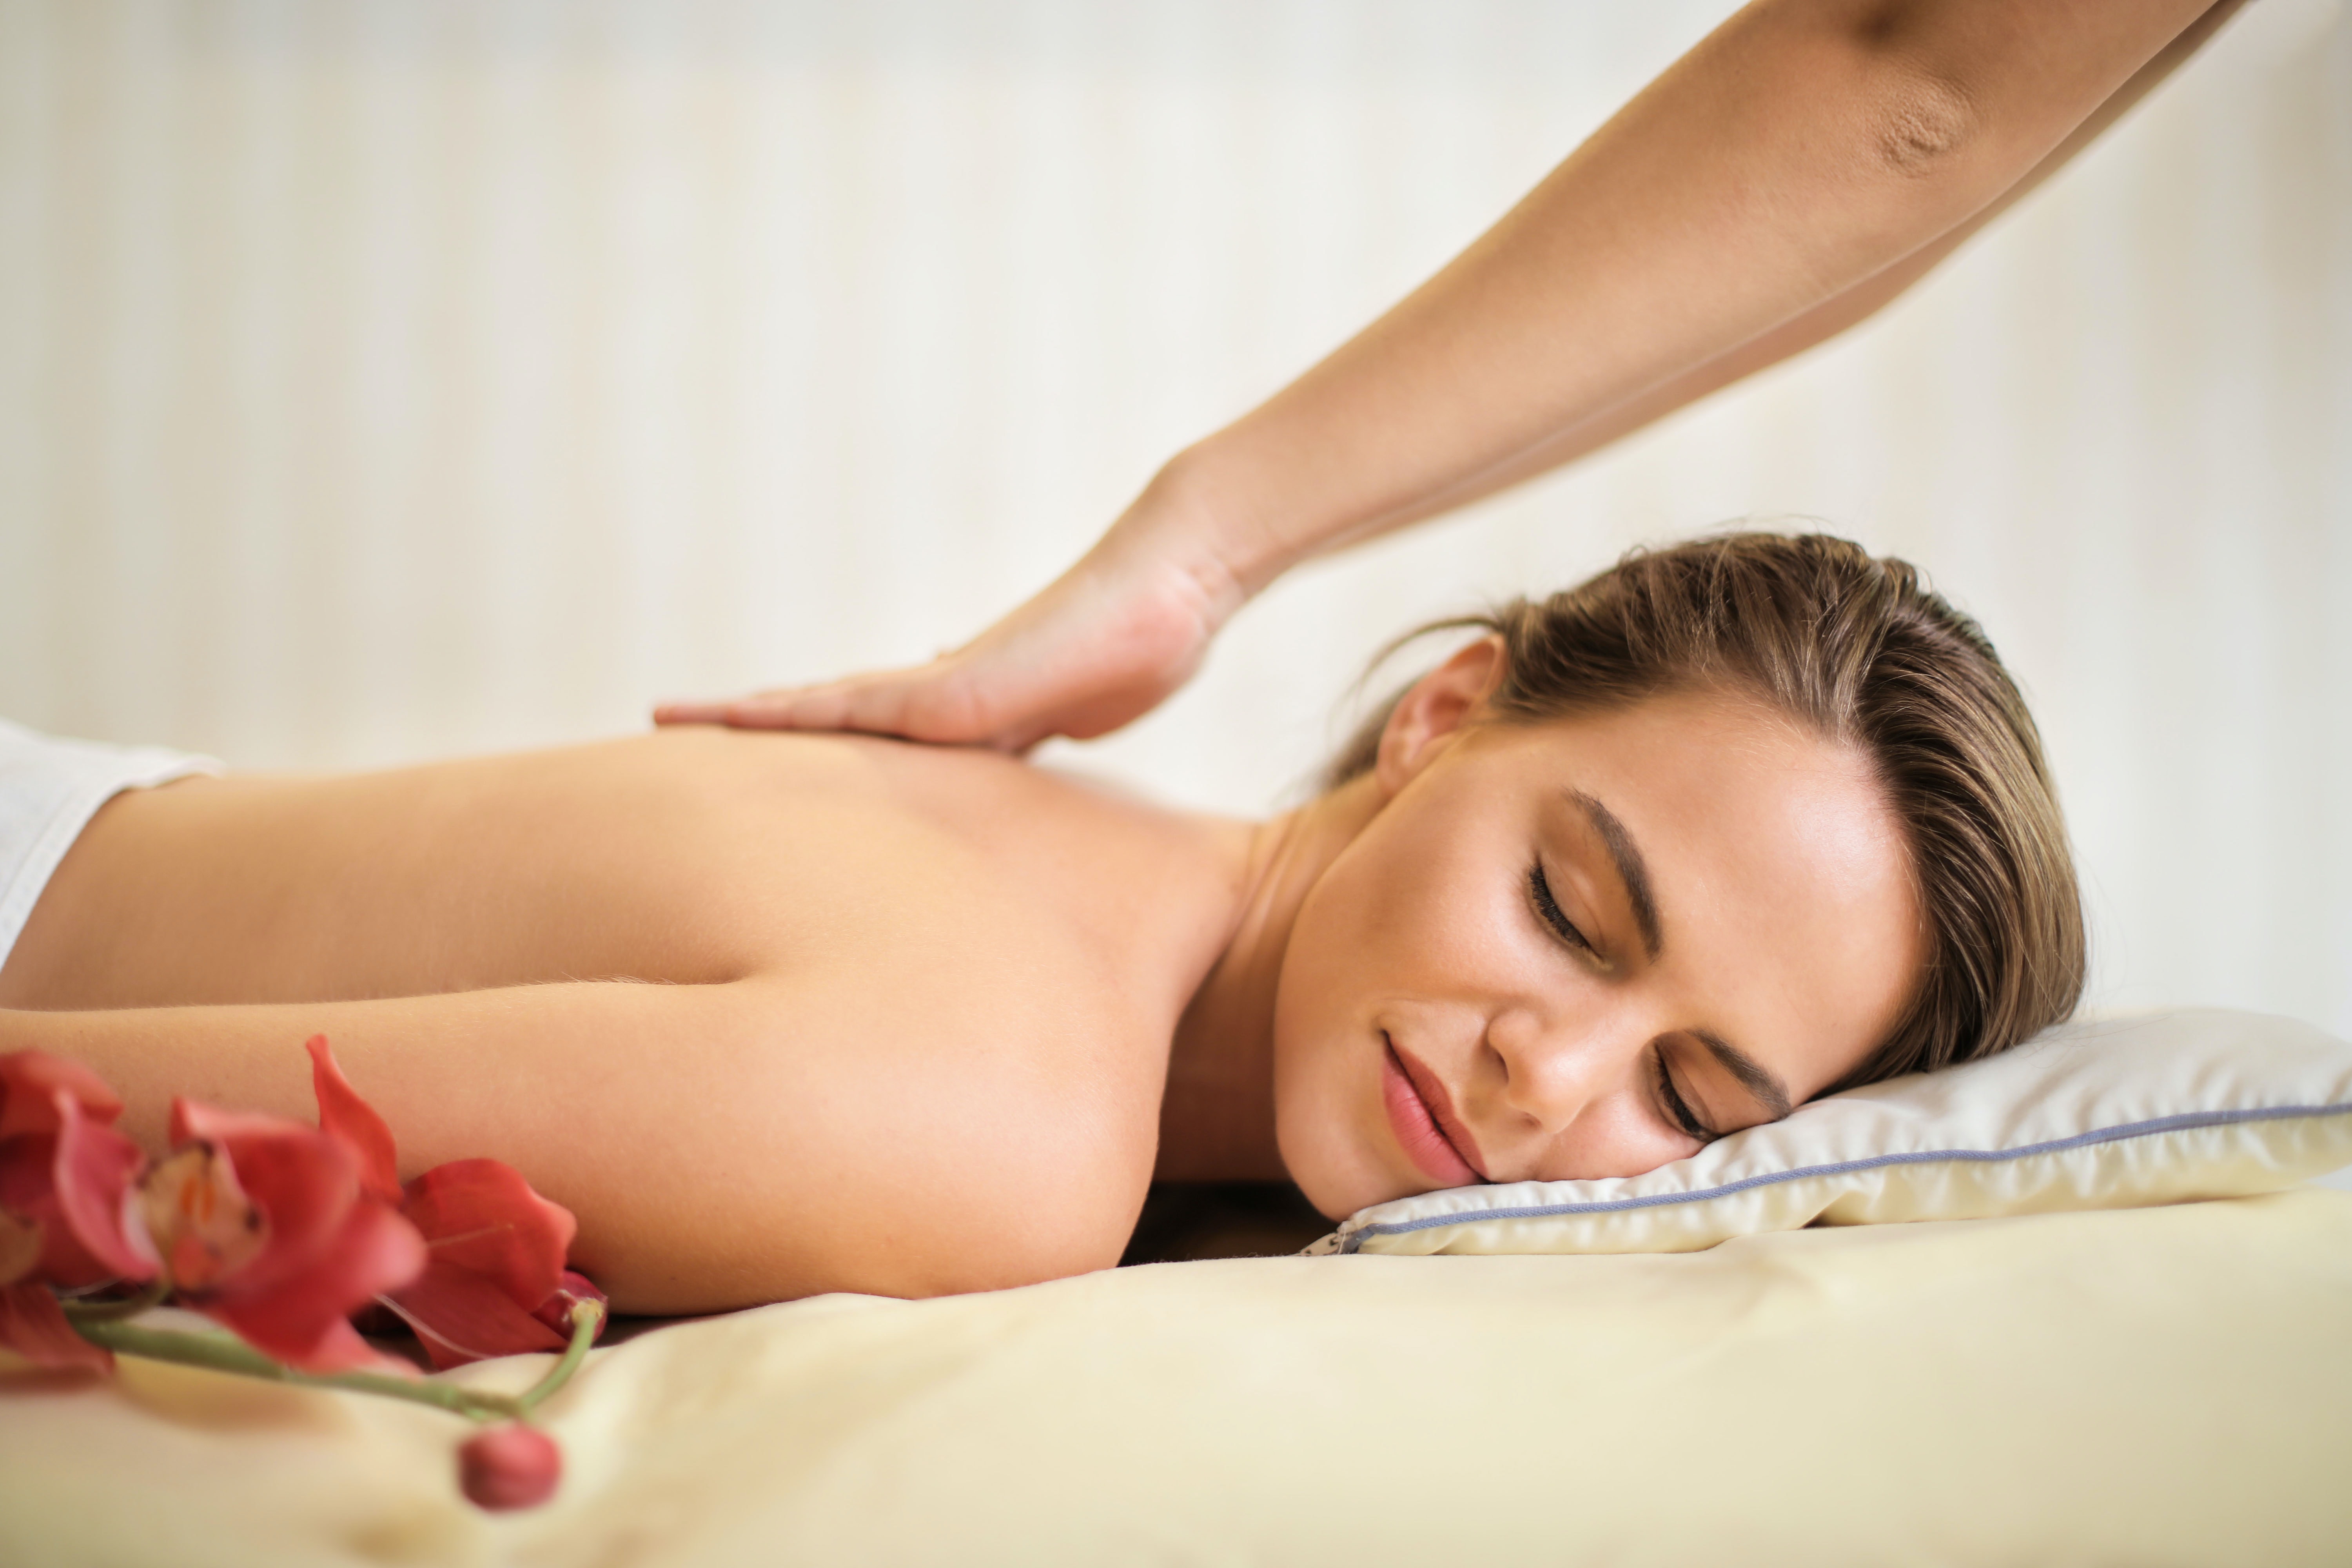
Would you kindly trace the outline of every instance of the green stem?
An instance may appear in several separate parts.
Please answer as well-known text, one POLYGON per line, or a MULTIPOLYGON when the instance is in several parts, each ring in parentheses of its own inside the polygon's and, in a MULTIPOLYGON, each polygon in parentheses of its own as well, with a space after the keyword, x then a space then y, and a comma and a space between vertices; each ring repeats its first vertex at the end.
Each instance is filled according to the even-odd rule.
POLYGON ((528 1420, 540 1403, 572 1381, 604 1319, 604 1306, 583 1301, 572 1310, 572 1343, 547 1374, 520 1394, 494 1394, 417 1377, 389 1377, 382 1373, 297 1373, 226 1333, 187 1333, 180 1328, 146 1328, 113 1318, 75 1313, 74 1332, 119 1354, 205 1368, 310 1389, 350 1389, 357 1394, 377 1394, 439 1408, 469 1420, 528 1420))
POLYGON ((168 1292, 168 1284, 159 1279, 131 1297, 110 1300, 62 1300, 59 1304, 68 1320, 78 1328, 83 1324, 115 1321, 132 1317, 162 1302, 168 1292))
POLYGON ((490 1394, 428 1381, 361 1372, 310 1373, 287 1367, 227 1334, 151 1328, 120 1321, 128 1312, 154 1303, 136 1299, 129 1302, 89 1304, 68 1313, 74 1328, 84 1339, 120 1353, 300 1386, 362 1392, 428 1405, 478 1421, 526 1420, 538 1405, 560 1390, 582 1364, 604 1318, 602 1304, 584 1300, 573 1308, 572 1339, 562 1357, 541 1381, 518 1396, 490 1394))
POLYGON ((560 1390, 582 1364, 604 1321, 604 1309, 601 1302, 583 1300, 574 1305, 572 1315, 572 1340, 561 1359, 539 1383, 516 1398, 520 1418, 527 1418, 539 1404, 560 1390))
POLYGON ((523 1408, 517 1399, 427 1381, 361 1372, 310 1373, 289 1368, 226 1334, 149 1328, 124 1321, 75 1321, 74 1328, 87 1340, 121 1353, 306 1387, 331 1388, 368 1393, 433 1405, 481 1421, 520 1417, 523 1408))

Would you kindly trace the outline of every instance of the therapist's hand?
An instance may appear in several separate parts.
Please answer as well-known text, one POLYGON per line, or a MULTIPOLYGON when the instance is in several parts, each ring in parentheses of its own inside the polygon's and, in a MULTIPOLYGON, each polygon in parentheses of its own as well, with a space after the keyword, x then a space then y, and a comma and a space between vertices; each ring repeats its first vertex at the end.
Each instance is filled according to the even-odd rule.
POLYGON ((1113 731, 1152 709, 1192 677, 1217 630, 1243 599, 1238 587, 1145 552, 1119 549, 1109 541, 971 642, 919 666, 860 674, 821 684, 764 691, 733 700, 667 703, 656 710, 656 723, 717 723, 744 728, 863 731, 940 743, 977 744, 1018 753, 1055 734, 1082 739, 1113 731))

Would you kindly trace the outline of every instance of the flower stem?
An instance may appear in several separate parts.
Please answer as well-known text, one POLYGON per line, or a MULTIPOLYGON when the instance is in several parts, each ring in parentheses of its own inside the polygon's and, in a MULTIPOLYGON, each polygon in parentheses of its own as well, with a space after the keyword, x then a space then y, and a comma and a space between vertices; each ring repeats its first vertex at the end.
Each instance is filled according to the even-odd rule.
POLYGON ((561 1390, 583 1363, 604 1321, 605 1309, 601 1301, 583 1300, 574 1304, 572 1313, 572 1340, 562 1357, 540 1382, 515 1398, 521 1417, 527 1418, 541 1402, 561 1390))
POLYGON ((226 1334, 151 1328, 120 1321, 119 1307, 135 1310, 152 1302, 107 1303, 70 1314, 74 1328, 84 1339, 121 1353, 301 1386, 362 1392, 433 1405, 478 1421, 526 1420, 538 1405, 560 1390, 582 1364, 604 1318, 602 1303, 583 1300, 573 1308, 572 1341, 558 1362, 540 1382, 518 1396, 492 1394, 430 1381, 361 1372, 310 1373, 287 1367, 226 1334))
POLYGON ((159 1279, 131 1297, 108 1300, 61 1300, 59 1305, 67 1319, 78 1328, 84 1324, 114 1321, 132 1317, 161 1302, 168 1292, 168 1284, 159 1279))
POLYGON ((306 1387, 331 1388, 374 1394, 436 1406, 480 1421, 520 1418, 525 1408, 518 1399, 424 1380, 359 1372, 308 1373, 285 1366, 226 1334, 149 1328, 124 1321, 76 1321, 74 1326, 83 1338, 117 1352, 306 1387))

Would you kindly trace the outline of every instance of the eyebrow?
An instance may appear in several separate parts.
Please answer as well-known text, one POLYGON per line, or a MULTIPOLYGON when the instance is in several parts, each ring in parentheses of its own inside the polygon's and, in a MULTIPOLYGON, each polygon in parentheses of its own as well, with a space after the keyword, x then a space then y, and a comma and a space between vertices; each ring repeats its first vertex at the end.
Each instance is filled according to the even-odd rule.
POLYGON ((1645 861, 1623 824, 1599 799, 1572 787, 1564 793, 1583 811, 1601 840, 1623 886, 1648 956, 1654 961, 1663 952, 1662 930, 1645 861))
POLYGON ((1769 1120, 1776 1121, 1788 1117, 1792 1108, 1792 1100, 1783 1081, 1774 1073, 1718 1036, 1704 1029, 1690 1031, 1734 1079, 1769 1112, 1769 1120))

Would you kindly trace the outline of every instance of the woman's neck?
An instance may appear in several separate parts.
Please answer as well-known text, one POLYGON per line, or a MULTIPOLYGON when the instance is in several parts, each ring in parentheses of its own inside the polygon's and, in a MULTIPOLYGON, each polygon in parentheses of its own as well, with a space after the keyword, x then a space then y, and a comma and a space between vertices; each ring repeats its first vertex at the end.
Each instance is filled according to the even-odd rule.
POLYGON ((1284 956, 1300 906, 1321 875, 1377 809, 1379 796, 1367 777, 1328 793, 1297 810, 1262 823, 1235 844, 1238 897, 1231 937, 1181 1017, 1171 1047, 1155 1176, 1166 1180, 1282 1180, 1286 1176, 1276 1145, 1274 1099, 1274 1011, 1284 956))

